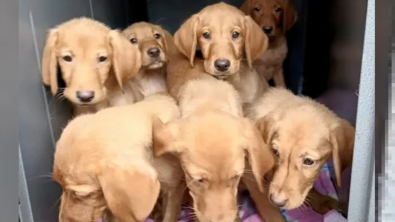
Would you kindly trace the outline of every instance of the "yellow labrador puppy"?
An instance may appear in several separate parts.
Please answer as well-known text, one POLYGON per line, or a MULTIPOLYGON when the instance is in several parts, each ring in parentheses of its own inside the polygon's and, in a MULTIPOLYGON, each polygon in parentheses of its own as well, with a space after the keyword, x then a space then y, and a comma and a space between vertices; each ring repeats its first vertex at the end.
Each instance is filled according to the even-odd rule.
POLYGON ((256 192, 251 195, 262 218, 275 218, 268 221, 285 221, 281 216, 278 208, 285 209, 294 209, 302 205, 306 199, 313 209, 321 213, 325 213, 329 210, 338 208, 338 202, 331 197, 322 195, 313 189, 313 184, 320 174, 320 169, 329 158, 333 158, 338 186, 341 186, 341 174, 344 169, 351 165, 354 145, 355 129, 345 120, 338 117, 326 107, 307 97, 297 96, 290 91, 283 88, 273 88, 268 91, 253 105, 247 109, 246 115, 256 123, 263 139, 271 148, 273 153, 276 157, 276 162, 270 177, 269 196, 256 192), (277 209, 270 206, 269 200, 277 209))
MULTIPOLYGON (((53 172, 53 179, 59 183, 63 190, 59 218, 60 222, 67 222, 71 221, 78 222, 96 221, 104 216, 106 209, 121 222, 143 222, 151 212, 157 200, 160 190, 171 197, 184 190, 183 174, 178 160, 170 155, 165 155, 159 158, 153 159, 152 140, 152 120, 159 119, 165 123, 180 116, 179 110, 173 98, 167 95, 151 95, 141 102, 131 105, 109 108, 93 114, 81 115, 70 122, 65 129, 56 145, 53 172)), ((179 215, 181 203, 174 198, 167 198, 165 216, 164 221, 175 222, 179 215)))
POLYGON ((67 98, 73 105, 75 114, 78 115, 82 113, 95 112, 101 109, 111 106, 125 105, 134 102, 133 90, 125 83, 137 73, 141 66, 141 56, 139 50, 134 47, 129 43, 128 39, 123 36, 121 32, 114 30, 99 22, 91 19, 82 17, 73 19, 65 22, 49 30, 43 52, 42 65, 42 80, 45 85, 50 86, 52 94, 63 98, 67 98), (58 71, 65 84, 65 88, 59 89, 58 84, 58 71))

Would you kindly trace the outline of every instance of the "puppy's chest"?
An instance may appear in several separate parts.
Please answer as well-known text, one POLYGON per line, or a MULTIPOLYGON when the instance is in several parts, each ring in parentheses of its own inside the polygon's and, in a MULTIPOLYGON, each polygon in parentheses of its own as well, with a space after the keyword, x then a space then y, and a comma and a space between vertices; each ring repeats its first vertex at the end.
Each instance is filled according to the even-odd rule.
POLYGON ((262 74, 266 77, 270 78, 282 67, 284 59, 286 58, 287 54, 287 46, 286 44, 282 44, 277 47, 273 48, 269 48, 259 59, 254 62, 254 66, 258 71, 258 72, 262 74))
POLYGON ((258 59, 257 64, 259 64, 267 66, 281 66, 283 62, 286 57, 287 53, 287 46, 286 44, 282 44, 274 48, 270 48, 262 54, 262 56, 258 59))
POLYGON ((144 73, 138 73, 135 79, 136 87, 137 87, 139 92, 145 97, 160 92, 167 92, 167 87, 165 77, 165 73, 163 72, 160 72, 156 73, 152 73, 148 74, 144 73))

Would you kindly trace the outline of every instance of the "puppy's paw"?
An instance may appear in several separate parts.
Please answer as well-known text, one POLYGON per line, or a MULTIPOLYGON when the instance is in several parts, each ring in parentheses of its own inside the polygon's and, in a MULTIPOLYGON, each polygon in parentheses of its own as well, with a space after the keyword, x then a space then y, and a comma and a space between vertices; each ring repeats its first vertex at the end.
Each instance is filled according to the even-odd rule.
POLYGON ((313 201, 309 201, 311 202, 311 206, 313 210, 323 215, 324 215, 330 211, 330 210, 334 210, 341 211, 339 201, 329 196, 321 196, 313 201))

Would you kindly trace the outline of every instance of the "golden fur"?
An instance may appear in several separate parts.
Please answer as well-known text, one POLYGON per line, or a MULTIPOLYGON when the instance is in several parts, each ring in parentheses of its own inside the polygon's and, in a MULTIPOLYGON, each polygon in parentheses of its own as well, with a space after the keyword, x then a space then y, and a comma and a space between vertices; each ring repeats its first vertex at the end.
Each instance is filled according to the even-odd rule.
POLYGON ((141 68, 134 78, 129 81, 129 82, 136 93, 137 100, 140 100, 147 96, 151 95, 158 92, 167 92, 166 75, 166 67, 170 57, 176 52, 176 47, 172 36, 170 33, 159 26, 145 22, 139 22, 131 25, 124 30, 123 34, 128 38, 130 42, 140 50, 142 58, 142 64, 141 68), (160 52, 155 56, 149 55, 152 49, 156 49, 160 52))
POLYGON ((260 178, 273 167, 274 159, 269 149, 263 141, 254 125, 248 119, 242 118, 241 106, 237 92, 229 83, 211 78, 204 78, 196 80, 191 80, 181 88, 182 95, 179 102, 182 118, 164 124, 159 120, 154 123, 154 148, 156 157, 169 153, 178 156, 185 175, 187 185, 193 201, 193 209, 198 220, 202 222, 224 222, 237 220, 237 188, 244 171, 247 158, 255 182, 260 190, 263 190, 260 178))
POLYGON ((283 72, 283 62, 287 55, 288 49, 285 34, 297 21, 297 13, 293 6, 290 4, 289 0, 246 0, 240 8, 246 15, 250 15, 257 24, 263 29, 268 28, 272 28, 271 32, 267 34, 269 38, 269 46, 266 52, 258 59, 254 62, 253 66, 257 71, 261 77, 262 81, 265 83, 270 80, 273 79, 276 86, 282 87, 286 87, 283 72))
POLYGON ((252 20, 250 16, 246 16, 237 8, 222 2, 205 7, 196 14, 193 15, 184 22, 174 35, 175 44, 182 54, 176 56, 175 60, 170 62, 168 72, 168 85, 170 92, 174 97, 177 94, 179 87, 190 79, 195 77, 189 73, 192 67, 200 71, 203 70, 208 74, 218 79, 226 80, 236 87, 240 94, 243 103, 251 103, 263 93, 267 85, 262 83, 256 71, 250 68, 252 63, 267 49, 268 39, 257 24, 252 20), (229 60, 229 67, 225 70, 219 70, 216 66, 216 60, 229 60), (195 58, 195 53, 198 46, 202 53, 204 59, 195 58), (186 58, 189 63, 185 62, 186 58))
POLYGON ((58 93, 57 67, 60 67, 62 78, 66 85, 60 94, 73 103, 76 115, 87 112, 95 112, 101 109, 109 106, 124 105, 125 101, 134 100, 127 97, 134 94, 129 87, 123 84, 135 75, 140 68, 141 64, 141 56, 139 51, 129 43, 129 42, 118 30, 112 30, 100 22, 87 18, 82 17, 73 19, 59 25, 49 30, 43 52, 42 65, 42 80, 44 84, 50 86, 53 96, 58 93), (91 92, 92 96, 89 101, 84 101, 77 97, 78 92, 91 92))
MULTIPOLYGON (((152 142, 152 119, 159 119, 165 123, 179 116, 179 110, 173 98, 167 95, 151 95, 141 102, 131 105, 109 108, 93 114, 81 115, 70 122, 64 130, 56 146, 53 171, 53 177, 61 186, 63 190, 59 218, 60 222, 65 221, 96 221, 103 216, 105 209, 109 208, 113 215, 121 222, 144 221, 153 208, 161 189, 165 194, 178 196, 177 193, 184 190, 183 181, 183 174, 176 158, 168 155, 153 159, 152 142)), ((166 204, 167 208, 164 221, 176 221, 180 212, 180 202, 173 198, 168 198, 166 204)))
POLYGON ((247 109, 246 115, 255 122, 265 142, 272 148, 277 160, 270 178, 269 197, 260 195, 256 192, 252 197, 256 204, 259 211, 262 216, 275 214, 272 207, 267 207, 269 198, 274 202, 284 202, 282 209, 293 209, 298 207, 306 200, 316 211, 321 212, 338 207, 338 203, 334 199, 321 195, 312 189, 313 183, 319 175, 321 167, 329 158, 333 158, 338 186, 341 186, 341 172, 347 167, 351 165, 355 133, 354 128, 346 121, 338 117, 326 107, 306 97, 298 96, 283 88, 273 88, 268 91, 253 105, 247 109))

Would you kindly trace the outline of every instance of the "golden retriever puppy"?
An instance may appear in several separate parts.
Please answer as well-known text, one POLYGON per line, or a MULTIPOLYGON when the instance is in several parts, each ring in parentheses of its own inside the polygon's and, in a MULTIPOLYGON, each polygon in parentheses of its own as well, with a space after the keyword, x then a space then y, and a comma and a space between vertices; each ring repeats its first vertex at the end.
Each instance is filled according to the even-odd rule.
POLYGON ((166 77, 166 66, 169 60, 169 57, 173 54, 176 49, 172 35, 170 33, 159 26, 144 22, 139 22, 133 24, 124 30, 123 33, 129 40, 134 45, 140 50, 142 58, 141 57, 142 64, 141 68, 134 78, 129 81, 136 93, 136 97, 140 100, 145 97, 153 94, 157 92, 167 92, 166 77))
POLYGON ((59 92, 58 83, 58 70, 61 74, 61 78, 65 81, 65 89, 60 89, 60 96, 68 99, 74 106, 74 111, 77 115, 82 113, 91 112, 95 112, 103 108, 110 106, 124 105, 129 103, 133 103, 133 96, 127 97, 134 94, 129 86, 124 84, 128 80, 134 76, 141 67, 141 56, 139 50, 132 46, 127 39, 118 30, 112 30, 100 22, 87 18, 82 17, 70 20, 49 30, 43 52, 42 65, 42 80, 44 84, 51 87, 51 91, 54 96, 59 92))
MULTIPOLYGON (((241 95, 242 102, 251 103, 262 94, 267 86, 262 83, 256 71, 252 69, 252 62, 261 56, 267 48, 268 44, 268 39, 259 26, 252 20, 250 16, 246 16, 237 8, 222 2, 206 7, 186 20, 174 35, 174 40, 177 47, 188 60, 191 67, 203 66, 204 72, 218 79, 229 81, 238 90, 241 95), (195 56, 198 47, 201 52, 203 59, 195 56)), ((177 83, 175 79, 182 78, 183 75, 188 75, 183 69, 185 65, 181 65, 177 63, 171 63, 175 72, 168 72, 170 80, 168 82, 170 89, 177 83)))
POLYGON ((237 193, 239 181, 244 174, 246 165, 251 167, 257 188, 263 191, 261 180, 262 176, 271 169, 274 163, 274 158, 268 147, 263 141, 257 129, 250 120, 242 117, 241 107, 237 91, 227 82, 210 78, 191 80, 180 89, 183 93, 179 103, 182 118, 164 124, 159 120, 154 122, 153 135, 155 156, 159 157, 169 153, 178 157, 184 172, 189 193, 193 201, 193 208, 197 220, 203 222, 226 222, 238 220, 237 193))
MULTIPOLYGON (((157 200, 160 189, 167 195, 176 196, 184 191, 183 173, 177 159, 169 155, 154 159, 152 148, 152 119, 159 119, 165 123, 180 116, 179 110, 173 98, 167 95, 156 94, 148 97, 142 101, 131 105, 108 108, 93 114, 81 115, 70 122, 64 130, 56 146, 53 170, 53 179, 59 183, 63 190, 59 218, 60 222, 67 222, 72 221, 77 222, 96 221, 103 216, 105 209, 109 209, 114 217, 121 222, 144 221, 152 210, 157 200)), ((167 198, 165 221, 177 221, 181 203, 175 198, 167 198), (172 208, 175 212, 168 210, 172 208)))
POLYGON ((324 212, 338 207, 337 200, 321 195, 312 188, 314 181, 318 178, 321 168, 329 158, 333 158, 338 186, 341 186, 341 174, 344 169, 351 165, 354 145, 355 129, 345 120, 340 118, 327 108, 309 98, 295 95, 291 92, 283 88, 273 88, 268 91, 252 106, 246 111, 246 115, 256 123, 264 141, 270 146, 277 159, 270 180, 269 197, 260 195, 257 191, 252 196, 262 217, 273 214, 266 201, 270 200, 276 206, 282 209, 293 209, 301 206, 307 197, 312 208, 318 212, 324 212))
POLYGON ((263 81, 265 83, 270 80, 273 79, 276 86, 282 87, 286 87, 283 71, 283 64, 288 52, 287 43, 285 33, 297 22, 297 13, 293 6, 290 4, 289 0, 245 0, 240 9, 247 15, 250 15, 253 19, 262 29, 269 38, 269 46, 266 52, 260 56, 260 58, 254 62, 253 67, 257 70, 263 81))

